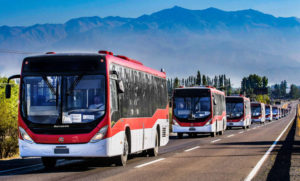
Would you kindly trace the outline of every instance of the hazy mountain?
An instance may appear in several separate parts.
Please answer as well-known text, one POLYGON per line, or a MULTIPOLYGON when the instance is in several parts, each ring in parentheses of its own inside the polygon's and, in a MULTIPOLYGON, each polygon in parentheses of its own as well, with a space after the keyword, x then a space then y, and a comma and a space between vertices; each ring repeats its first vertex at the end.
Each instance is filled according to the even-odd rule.
MULTIPOLYGON (((164 66, 169 76, 187 76, 194 73, 199 69, 204 73, 211 75, 225 73, 232 77, 235 86, 239 86, 241 77, 253 73, 269 76, 271 82, 278 82, 285 79, 290 83, 300 84, 300 80, 298 80, 300 64, 299 60, 300 56, 299 50, 300 40, 300 20, 294 17, 286 18, 276 17, 253 10, 225 11, 213 8, 202 10, 190 10, 177 6, 147 15, 143 15, 137 18, 107 17, 103 18, 97 17, 85 17, 72 19, 63 24, 39 24, 27 27, 16 27, 0 26, 0 51, 13 50, 34 52, 61 51, 68 52, 95 52, 100 49, 107 49, 119 54, 123 54, 141 61, 147 65, 159 69, 164 66)), ((21 61, 24 55, 2 54, 0 56, 0 71, 5 75, 19 72, 21 61)))

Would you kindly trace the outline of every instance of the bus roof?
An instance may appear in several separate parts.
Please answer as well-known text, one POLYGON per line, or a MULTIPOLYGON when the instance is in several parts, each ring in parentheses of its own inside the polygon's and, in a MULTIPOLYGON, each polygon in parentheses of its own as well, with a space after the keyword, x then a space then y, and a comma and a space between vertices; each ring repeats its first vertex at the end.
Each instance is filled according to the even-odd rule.
POLYGON ((159 77, 166 78, 166 73, 164 72, 158 71, 151 68, 145 66, 141 63, 133 59, 127 60, 123 58, 119 58, 122 56, 114 56, 109 54, 89 53, 58 53, 50 52, 52 53, 48 53, 40 55, 31 56, 24 58, 23 63, 24 65, 24 61, 27 59, 36 58, 53 57, 57 56, 58 57, 64 57, 62 56, 70 57, 75 56, 80 57, 84 56, 97 57, 106 57, 106 61, 109 62, 113 62, 120 65, 130 68, 140 71, 146 72, 154 75, 159 77))
POLYGON ((166 78, 166 73, 164 72, 159 71, 143 65, 142 63, 136 60, 131 59, 130 60, 125 59, 128 57, 124 58, 120 58, 124 56, 120 56, 106 55, 106 59, 108 62, 115 63, 119 65, 134 69, 140 71, 149 73, 159 77, 166 78))
POLYGON ((203 89, 210 90, 212 92, 224 95, 225 97, 225 93, 222 91, 218 90, 215 88, 209 87, 200 86, 196 87, 187 87, 179 88, 175 88, 175 90, 180 89, 203 89))
POLYGON ((250 101, 250 99, 244 96, 226 96, 226 98, 243 98, 245 100, 250 101))

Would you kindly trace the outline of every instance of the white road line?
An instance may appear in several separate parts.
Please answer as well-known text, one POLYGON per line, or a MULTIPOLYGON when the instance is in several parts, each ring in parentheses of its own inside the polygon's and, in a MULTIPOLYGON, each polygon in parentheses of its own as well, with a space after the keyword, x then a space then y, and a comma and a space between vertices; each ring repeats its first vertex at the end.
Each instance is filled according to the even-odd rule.
POLYGON ((34 165, 21 167, 12 169, 4 170, 0 171, 0 173, 2 173, 14 171, 22 169, 25 169, 34 167, 38 166, 42 166, 42 164, 36 164, 34 165))
POLYGON ((194 150, 198 148, 200 148, 200 146, 195 146, 197 147, 194 147, 183 151, 188 152, 194 150))
POLYGON ((220 141, 222 139, 219 139, 211 141, 211 143, 214 143, 220 141))
POLYGON ((234 134, 229 135, 227 136, 228 138, 234 136, 234 134))
POLYGON ((166 158, 162 158, 146 163, 136 166, 135 168, 139 168, 155 163, 163 160, 166 158))
POLYGON ((244 131, 240 131, 239 134, 245 133, 244 132, 244 131))
POLYGON ((290 125, 294 119, 295 118, 293 118, 281 133, 273 143, 271 146, 264 155, 259 161, 249 174, 245 179, 244 181, 251 181, 257 173, 263 164, 264 162, 270 154, 276 145, 277 143, 285 132, 290 125))

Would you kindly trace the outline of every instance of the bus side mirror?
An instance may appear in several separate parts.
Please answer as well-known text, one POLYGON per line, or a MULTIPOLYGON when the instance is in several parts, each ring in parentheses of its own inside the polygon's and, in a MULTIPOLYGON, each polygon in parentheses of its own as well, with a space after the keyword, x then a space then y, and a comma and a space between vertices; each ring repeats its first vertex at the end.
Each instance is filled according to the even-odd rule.
POLYGON ((124 85, 122 80, 117 80, 117 84, 118 92, 120 93, 124 93, 125 91, 124 85))
POLYGON ((6 99, 9 99, 11 96, 11 85, 7 84, 5 89, 5 93, 6 99))
POLYGON ((213 97, 213 101, 214 105, 217 105, 217 102, 215 97, 213 97))

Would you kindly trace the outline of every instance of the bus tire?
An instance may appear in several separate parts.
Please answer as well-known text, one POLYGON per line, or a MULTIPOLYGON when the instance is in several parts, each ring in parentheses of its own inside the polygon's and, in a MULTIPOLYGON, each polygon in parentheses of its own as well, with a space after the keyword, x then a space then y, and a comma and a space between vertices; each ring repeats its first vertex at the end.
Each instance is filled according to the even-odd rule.
POLYGON ((156 157, 158 154, 158 145, 159 147, 158 142, 159 144, 158 136, 158 132, 156 132, 155 141, 155 147, 150 149, 149 149, 148 153, 150 153, 148 155, 152 157, 156 157))
POLYGON ((177 137, 180 139, 184 138, 183 137, 183 133, 177 133, 177 137))
POLYGON ((212 137, 216 137, 217 133, 216 135, 216 132, 211 132, 210 135, 212 137))
POLYGON ((119 166, 125 166, 128 158, 129 150, 129 146, 127 136, 125 133, 123 148, 123 153, 121 155, 116 157, 116 165, 119 166))
POLYGON ((43 164, 46 169, 51 169, 55 167, 56 165, 57 158, 56 160, 56 158, 48 157, 42 157, 41 159, 43 164))

